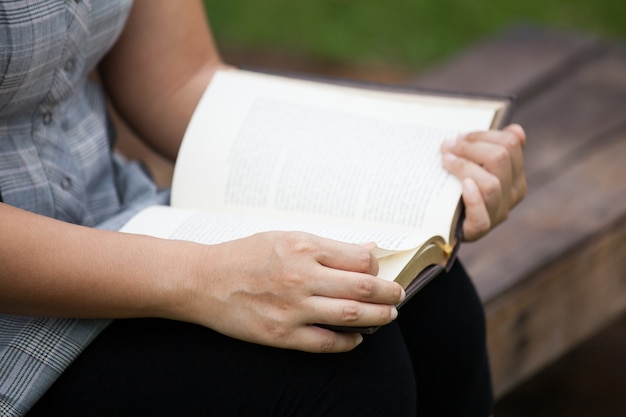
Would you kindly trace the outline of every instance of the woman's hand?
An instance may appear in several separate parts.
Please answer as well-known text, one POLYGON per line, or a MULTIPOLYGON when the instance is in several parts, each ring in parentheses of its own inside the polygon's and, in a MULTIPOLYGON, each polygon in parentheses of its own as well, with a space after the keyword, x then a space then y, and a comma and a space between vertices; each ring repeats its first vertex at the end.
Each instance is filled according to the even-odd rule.
POLYGON ((233 337, 255 343, 314 352, 337 352, 351 350, 361 342, 362 336, 355 333, 337 333, 314 325, 315 323, 348 326, 373 326, 387 324, 397 316, 395 306, 405 295, 399 284, 377 278, 378 264, 369 247, 338 242, 299 232, 268 232, 214 246, 205 247, 205 258, 195 265, 193 287, 173 318, 201 324, 233 337))
POLYGON ((376 277, 378 265, 370 246, 342 243, 299 232, 269 232, 217 245, 203 245, 198 243, 107 231, 69 224, 0 203, 0 313, 48 317, 103 318, 157 317, 200 324, 239 339, 272 346, 316 352, 334 352, 347 351, 357 346, 362 339, 357 333, 337 333, 314 325, 374 326, 387 324, 397 316, 395 305, 403 299, 404 293, 400 285, 376 277))
POLYGON ((475 132, 460 136, 454 141, 445 142, 442 146, 444 167, 462 181, 463 195, 466 211, 466 216, 463 226, 464 240, 469 241, 477 240, 507 218, 510 210, 522 200, 527 190, 524 168, 523 149, 527 138, 522 127, 516 124, 512 124, 503 129, 483 132, 475 132))

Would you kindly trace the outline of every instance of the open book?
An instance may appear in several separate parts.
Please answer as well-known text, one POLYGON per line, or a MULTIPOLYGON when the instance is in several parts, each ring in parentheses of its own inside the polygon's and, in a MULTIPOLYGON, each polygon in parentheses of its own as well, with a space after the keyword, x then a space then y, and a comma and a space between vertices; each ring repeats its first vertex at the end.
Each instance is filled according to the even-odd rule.
POLYGON ((171 205, 148 208, 132 218, 122 231, 214 244, 269 230, 297 230, 352 243, 374 242, 379 246, 374 250, 380 266, 379 278, 397 281, 406 289, 408 299, 451 262, 458 244, 462 211, 460 182, 441 167, 440 145, 443 140, 455 138, 461 132, 494 128, 503 125, 512 105, 509 98, 437 93, 367 85, 345 85, 331 81, 317 81, 232 69, 218 72, 202 97, 186 131, 174 172, 171 205))

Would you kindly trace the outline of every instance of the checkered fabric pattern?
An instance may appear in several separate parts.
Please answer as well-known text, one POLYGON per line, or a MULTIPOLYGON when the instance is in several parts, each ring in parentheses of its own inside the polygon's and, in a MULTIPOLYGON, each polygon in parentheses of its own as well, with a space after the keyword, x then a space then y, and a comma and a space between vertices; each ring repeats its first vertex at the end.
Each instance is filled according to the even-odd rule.
MULTIPOLYGON (((5 203, 64 221, 95 227, 117 229, 138 209, 151 203, 167 203, 167 193, 159 191, 140 167, 112 154, 113 135, 107 118, 103 94, 87 77, 120 34, 131 6, 131 0, 9 0, 0 2, 0 199, 5 203)), ((22 416, 99 332, 107 325, 108 321, 21 317, 0 314, 0 417, 22 416)))

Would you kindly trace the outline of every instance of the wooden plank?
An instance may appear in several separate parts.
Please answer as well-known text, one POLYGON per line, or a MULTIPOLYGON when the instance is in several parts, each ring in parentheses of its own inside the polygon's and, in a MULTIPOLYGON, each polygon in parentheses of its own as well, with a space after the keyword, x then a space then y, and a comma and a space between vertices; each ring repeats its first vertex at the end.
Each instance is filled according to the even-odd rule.
MULTIPOLYGON (((485 303, 539 267, 548 263, 570 247, 585 239, 621 214, 622 207, 613 206, 600 213, 598 206, 609 204, 613 197, 610 193, 599 194, 603 189, 600 184, 564 183, 550 196, 543 194, 543 189, 569 169, 588 159, 603 142, 626 130, 626 77, 607 76, 618 70, 626 74, 626 48, 619 47, 571 75, 564 81, 530 102, 528 106, 521 109, 516 119, 526 127, 529 137, 526 154, 529 189, 527 197, 513 212, 510 218, 481 241, 462 246, 460 255, 474 279, 485 303), (574 227, 561 221, 570 216, 561 213, 566 206, 573 219, 587 219, 574 227), (564 205, 544 207, 545 203, 558 201, 564 205), (536 192, 542 197, 533 197, 536 192)), ((586 176, 602 175, 603 167, 599 166, 597 173, 592 171, 586 176)), ((614 175, 622 179, 620 168, 615 167, 614 175)))
POLYGON ((502 395, 546 364, 555 359, 626 309, 626 283, 624 272, 626 268, 626 184, 623 165, 626 160, 626 132, 606 143, 603 147, 536 193, 530 195, 526 205, 533 210, 525 210, 513 221, 520 236, 508 236, 505 242, 526 241, 528 246, 516 249, 524 252, 522 256, 511 256, 506 259, 496 259, 501 271, 511 270, 523 278, 511 283, 505 274, 500 284, 503 289, 498 296, 490 299, 485 305, 488 324, 488 342, 491 355, 494 386, 498 396, 502 395), (554 233, 556 238, 540 241, 533 238, 548 231, 554 233), (570 245, 564 245, 561 238, 583 234, 586 238, 572 239, 570 245), (523 259, 535 259, 531 267, 523 263, 523 259), (581 217, 581 203, 588 217, 581 217))
POLYGON ((624 355, 626 348, 626 315, 622 315, 616 320, 612 321, 591 338, 578 346, 561 358, 504 397, 497 401, 493 413, 496 417, 561 416, 575 417, 598 416, 626 416, 626 398, 623 393, 626 382, 626 359, 624 355))
POLYGON ((626 286, 622 272, 626 266, 626 220, 623 219, 608 232, 578 248, 571 255, 571 261, 552 264, 547 270, 540 273, 533 280, 487 308, 488 324, 488 343, 491 354, 492 374, 496 396, 500 397, 542 368, 590 336, 626 310, 626 286))
POLYGON ((479 45, 420 78, 418 84, 423 86, 519 95, 520 101, 513 120, 523 124, 529 134, 526 156, 529 192, 527 197, 506 222, 481 241, 462 246, 460 255, 474 279, 485 306, 488 324, 488 339, 496 397, 499 397, 595 332, 626 309, 626 283, 623 272, 626 266, 626 170, 623 166, 626 152, 626 47, 589 38, 559 34, 549 31, 529 32, 517 29, 479 45))
POLYGON ((527 127, 529 138, 529 194, 509 220, 480 242, 464 246, 461 254, 485 302, 495 393, 500 396, 595 332, 626 308, 622 272, 625 266, 623 241, 626 230, 626 191, 624 162, 626 158, 626 84, 626 50, 616 46, 607 53, 578 68, 561 82, 537 96, 518 112, 518 120, 527 127))
POLYGON ((459 54, 419 74, 412 80, 416 85, 427 88, 510 95, 516 95, 522 100, 537 90, 543 90, 544 84, 560 77, 562 73, 570 71, 593 56, 603 51, 603 45, 595 37, 552 30, 547 28, 530 26, 519 26, 508 29, 502 33, 487 39, 459 54))
POLYGON ((521 103, 513 119, 527 128, 528 144, 526 151, 526 169, 530 186, 540 185, 561 169, 585 154, 598 138, 620 129, 626 118, 624 110, 626 103, 626 46, 606 44, 603 49, 604 53, 573 69, 532 99, 521 103))

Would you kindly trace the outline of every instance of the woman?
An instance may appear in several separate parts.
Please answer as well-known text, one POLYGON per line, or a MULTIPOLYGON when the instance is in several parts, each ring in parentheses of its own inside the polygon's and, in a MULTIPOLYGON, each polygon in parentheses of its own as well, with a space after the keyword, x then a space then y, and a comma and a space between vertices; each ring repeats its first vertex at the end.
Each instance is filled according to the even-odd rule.
MULTIPOLYGON (((111 151, 113 134, 106 115, 105 96, 144 142, 171 160, 175 160, 183 133, 197 102, 216 69, 224 66, 215 48, 200 1, 134 0, 0 1, 0 198, 0 408, 0 415, 318 415, 489 415, 491 398, 482 309, 470 281, 458 263, 445 279, 437 279, 403 309, 400 319, 365 340, 358 334, 332 332, 306 323, 345 324, 348 310, 352 325, 386 325, 398 315, 394 305, 405 296, 398 285, 375 278, 377 264, 367 247, 340 243, 300 233, 266 233, 215 246, 163 240, 114 232, 135 212, 146 205, 167 202, 168 194, 159 190, 137 165, 123 161, 111 151), (95 70, 100 77, 102 89, 88 79, 95 70)), ((522 151, 525 132, 515 125, 500 131, 471 133, 443 146, 443 165, 462 180, 467 213, 464 230, 466 240, 478 239, 501 221, 525 193, 522 151)))

